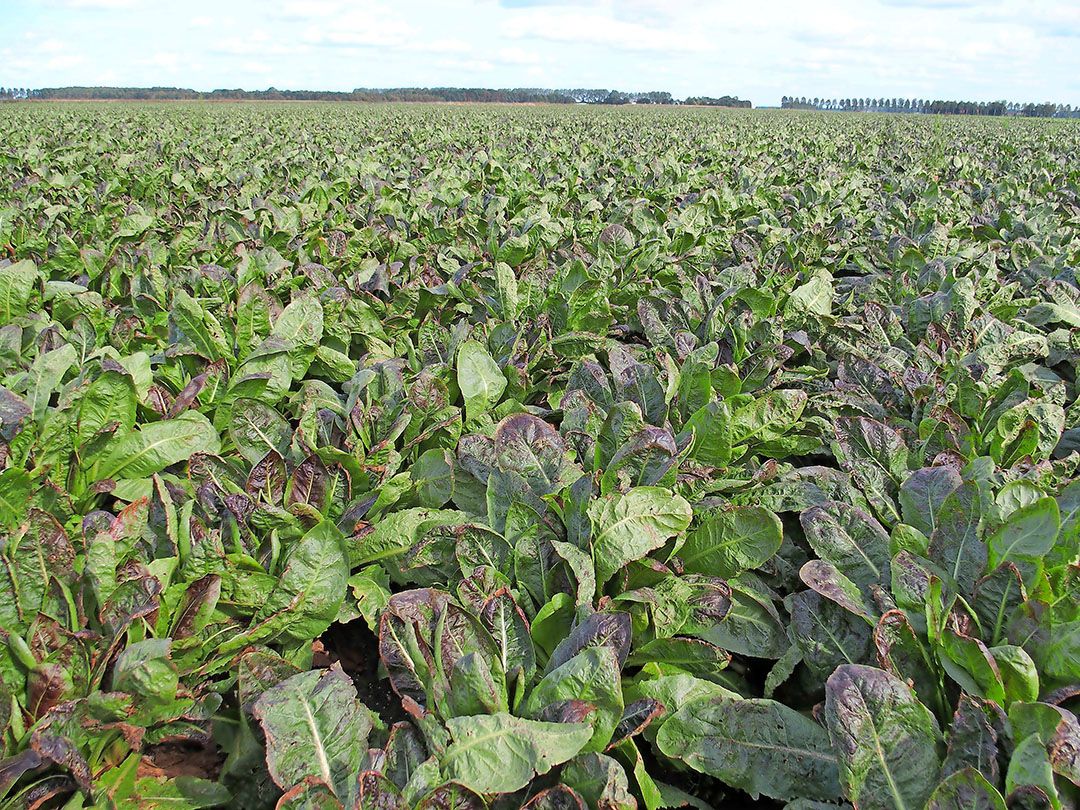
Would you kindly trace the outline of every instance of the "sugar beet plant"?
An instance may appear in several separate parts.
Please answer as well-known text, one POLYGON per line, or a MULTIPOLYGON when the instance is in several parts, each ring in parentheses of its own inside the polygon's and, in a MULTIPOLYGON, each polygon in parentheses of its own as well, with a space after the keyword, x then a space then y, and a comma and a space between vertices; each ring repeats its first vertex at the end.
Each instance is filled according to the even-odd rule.
POLYGON ((746 806, 920 810, 1076 807, 1080 782, 1080 523, 1078 361, 1080 354, 1080 129, 1064 123, 647 111, 375 107, 92 107, 35 105, 1 112, 0 261, 0 799, 5 807, 531 808, 537 810, 746 806))

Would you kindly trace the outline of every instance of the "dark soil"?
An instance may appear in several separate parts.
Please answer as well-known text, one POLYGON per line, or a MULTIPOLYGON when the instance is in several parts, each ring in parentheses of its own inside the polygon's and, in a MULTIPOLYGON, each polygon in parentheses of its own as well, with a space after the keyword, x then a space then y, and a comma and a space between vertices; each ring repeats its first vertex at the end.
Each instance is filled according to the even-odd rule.
POLYGON ((378 640, 361 618, 346 624, 334 624, 315 644, 314 666, 326 667, 335 662, 340 663, 343 671, 351 677, 357 690, 359 698, 368 708, 376 712, 387 725, 409 719, 401 705, 400 700, 390 687, 389 681, 379 674, 378 640))

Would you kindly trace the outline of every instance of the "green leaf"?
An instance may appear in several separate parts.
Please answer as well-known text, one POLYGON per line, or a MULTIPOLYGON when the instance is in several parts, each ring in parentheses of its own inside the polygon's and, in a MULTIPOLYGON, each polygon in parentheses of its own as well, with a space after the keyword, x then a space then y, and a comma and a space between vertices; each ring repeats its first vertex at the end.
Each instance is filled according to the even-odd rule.
POLYGON ((179 681, 177 668, 170 658, 170 639, 148 639, 129 646, 120 653, 113 668, 112 687, 115 691, 125 692, 145 698, 153 703, 166 704, 175 699, 179 681))
POLYGON ((531 680, 536 670, 536 659, 527 621, 524 614, 507 589, 500 589, 484 602, 478 617, 491 634, 497 649, 502 671, 509 675, 518 671, 526 684, 531 680))
POLYGON ((820 678, 827 678, 836 667, 845 663, 860 663, 867 660, 872 630, 864 619, 840 607, 836 602, 830 601, 814 591, 806 591, 787 597, 791 616, 791 635, 802 655, 803 662, 820 678))
POLYGON ((1068 485, 1060 491, 1058 498, 1061 523, 1058 543, 1045 562, 1046 568, 1050 569, 1080 561, 1080 479, 1068 485))
POLYGON ((14 319, 26 314, 35 285, 41 277, 41 273, 31 260, 24 260, 0 269, 0 326, 6 325, 14 319))
POLYGON ((982 539, 983 499, 976 482, 967 482, 945 498, 937 516, 937 526, 930 538, 929 558, 940 566, 946 575, 965 593, 971 593, 975 582, 985 571, 987 559, 987 549, 982 539))
POLYGON ((4 582, 3 608, 0 613, 8 633, 18 633, 41 615, 54 617, 62 621, 75 610, 68 605, 60 587, 65 587, 75 579, 76 552, 65 531, 53 517, 37 509, 29 509, 29 485, 27 481, 25 493, 12 491, 9 486, 12 476, 27 477, 22 470, 12 469, 0 473, 0 495, 5 511, 12 508, 21 509, 17 523, 22 524, 6 539, 0 559, 0 582, 4 582))
POLYGON ((590 646, 545 675, 530 693, 521 709, 522 714, 539 719, 545 710, 564 701, 575 700, 583 701, 595 709, 584 720, 593 730, 591 739, 582 749, 588 751, 603 751, 611 740, 611 736, 623 713, 624 705, 620 683, 619 664, 611 648, 604 646, 590 646))
POLYGON ((1046 497, 1013 512, 1005 522, 987 541, 990 567, 996 567, 1007 561, 1015 562, 1023 570, 1022 563, 1037 563, 1053 549, 1059 533, 1060 517, 1057 501, 1053 498, 1046 497))
POLYGON ((154 221, 153 217, 145 214, 137 213, 125 216, 120 222, 116 232, 116 237, 121 239, 134 238, 139 236, 146 232, 152 225, 154 221))
POLYGON ((325 671, 314 670, 295 675, 266 691, 254 704, 253 713, 266 735, 266 761, 273 779, 283 791, 301 783, 308 777, 315 777, 331 787, 340 800, 347 806, 358 790, 357 778, 368 744, 368 737, 373 727, 370 712, 357 699, 355 687, 337 664, 325 671))
POLYGON ((1006 706, 1014 702, 1032 702, 1037 700, 1040 692, 1038 671, 1034 662, 1026 651, 1021 647, 1013 645, 1003 645, 989 648, 989 652, 998 668, 1005 693, 1006 706))
POLYGON ((841 503, 829 503, 822 506, 814 506, 799 516, 809 543, 819 558, 830 563, 855 584, 869 597, 871 585, 889 587, 891 579, 891 560, 889 538, 886 532, 874 518, 857 508, 841 503))
POLYGON ((811 719, 776 701, 761 699, 745 700, 721 698, 691 701, 665 720, 657 735, 657 746, 667 756, 684 762, 691 767, 747 792, 755 799, 762 795, 780 799, 804 797, 826 801, 838 799, 840 794, 836 755, 831 751, 826 731, 811 719))
POLYGON ((445 505, 454 495, 454 469, 453 456, 449 451, 439 448, 433 448, 421 454, 411 469, 410 473, 416 487, 418 500, 423 507, 438 509, 445 505))
POLYGON ((689 534, 678 555, 686 571, 724 578, 734 577, 746 570, 756 569, 772 558, 783 542, 782 524, 776 515, 761 507, 736 507, 731 510, 708 517, 698 528, 689 534))
POLYGON ((458 782, 480 794, 509 793, 523 788, 537 775, 545 774, 553 767, 569 760, 579 752, 594 733, 588 723, 549 723, 518 718, 505 713, 452 718, 446 722, 452 741, 442 758, 442 773, 446 779, 458 782))
POLYGON ((937 527, 937 514, 946 498, 964 483, 960 474, 950 467, 930 467, 913 472, 900 487, 899 500, 904 523, 910 525, 929 537, 937 527))
POLYGON ((960 632, 949 622, 940 636, 939 660, 946 671, 967 693, 1004 705, 1006 697, 1000 671, 990 652, 982 641, 960 632))
POLYGON ((785 653, 790 645, 787 631, 769 595, 763 591, 744 582, 731 581, 732 603, 728 614, 710 630, 699 634, 701 638, 723 649, 735 653, 755 657, 778 659, 785 653))
POLYGON ((940 752, 941 736, 936 720, 905 683, 882 670, 860 665, 845 665, 837 668, 826 683, 825 718, 832 744, 838 756, 845 797, 863 810, 922 810, 934 787, 934 778, 941 764, 940 752))
POLYGON ((512 268, 504 262, 497 262, 495 266, 495 277, 499 295, 503 318, 510 323, 517 317, 519 308, 519 297, 517 280, 512 268))
POLYGON ((371 532, 349 540, 349 561, 352 568, 404 554, 415 546, 424 534, 435 527, 452 525, 467 522, 467 516, 458 511, 414 508, 392 513, 381 519, 371 532))
POLYGON ((725 467, 731 460, 732 450, 731 412, 726 402, 711 402, 696 410, 689 418, 683 428, 688 431, 693 430, 694 438, 690 453, 691 457, 704 465, 716 467, 725 467))
POLYGON ((0 523, 9 530, 13 530, 25 519, 32 488, 30 477, 23 469, 13 468, 0 472, 0 523))
POLYGON ((837 419, 835 428, 837 437, 834 452, 842 467, 849 472, 865 493, 879 518, 889 526, 899 521, 900 516, 895 504, 899 486, 908 476, 908 449, 902 436, 886 424, 870 419, 860 417, 837 419))
POLYGON ((606 810, 636 810, 638 804, 630 792, 628 778, 622 766, 614 758, 596 753, 587 753, 574 758, 561 771, 561 781, 581 796, 587 803, 589 807, 602 807, 606 810))
POLYGON ((170 315, 177 326, 190 341, 201 355, 210 360, 219 360, 228 353, 228 347, 216 321, 211 321, 202 305, 181 288, 174 293, 170 315), (211 327, 215 327, 211 332, 211 327))
POLYGON ((1009 708, 1009 722, 1013 736, 1019 740, 1035 735, 1045 743, 1045 749, 1053 771, 1074 784, 1080 786, 1080 723, 1075 714, 1060 706, 1034 702, 1023 703, 1017 702, 1009 708))
POLYGON ((1039 734, 1031 734, 1018 742, 1010 759, 1005 781, 1006 793, 1011 795, 1019 789, 1031 786, 1039 789, 1050 799, 1051 807, 1058 808, 1062 806, 1054 780, 1054 773, 1044 740, 1039 734))
POLYGON ((823 269, 816 269, 808 281, 796 288, 790 294, 785 309, 785 313, 799 313, 808 315, 812 317, 826 317, 831 316, 834 293, 832 275, 823 269))
POLYGON ((686 500, 664 489, 655 487, 637 487, 622 495, 616 494, 596 501, 589 506, 589 515, 593 528, 593 557, 596 568, 598 586, 602 586, 616 572, 629 562, 640 559, 686 529, 692 518, 692 508, 686 500))
POLYGON ((973 768, 965 768, 946 777, 935 789, 926 806, 926 810, 1006 810, 1006 803, 995 787, 978 771, 973 768))
POLYGON ((731 444, 737 445, 754 440, 768 441, 777 439, 797 424, 806 406, 808 397, 805 391, 790 389, 778 389, 758 398, 734 411, 731 418, 731 444))
POLYGON ((803 583, 822 596, 855 615, 862 617, 872 624, 875 618, 868 608, 865 597, 856 584, 849 579, 832 564, 821 560, 810 560, 799 570, 799 576, 803 583))
MULTIPOLYGON (((372 565, 363 568, 349 578, 348 582, 351 593, 356 602, 356 609, 373 632, 378 632, 378 617, 389 601, 391 595, 389 578, 382 566, 372 565)), ((339 621, 345 620, 339 617, 339 621)))
POLYGON ((97 478, 114 480, 144 478, 160 472, 170 465, 189 459, 195 453, 217 454, 221 447, 218 434, 206 417, 196 411, 187 411, 177 418, 143 425, 139 430, 119 436, 109 443, 102 458, 95 466, 97 478))
POLYGON ((1024 587, 1019 570, 1013 565, 1007 564, 996 568, 976 583, 973 606, 981 624, 981 636, 990 645, 999 644, 1005 637, 1009 622, 1020 608, 1025 599, 1024 587))
POLYGON ((269 336, 282 342, 290 347, 290 354, 302 350, 313 353, 321 341, 324 328, 324 310, 318 299, 310 296, 305 296, 292 301, 277 318, 269 336))
POLYGON ((39 355, 35 360, 28 373, 28 382, 26 401, 36 421, 40 421, 44 416, 52 395, 67 372, 77 362, 77 354, 73 345, 66 344, 61 347, 39 355))
POLYGON ((271 406, 256 400, 240 398, 234 403, 229 428, 229 437, 241 453, 251 464, 255 464, 272 451, 284 456, 293 435, 292 426, 271 406))
POLYGON ((276 636, 303 642, 319 637, 336 618, 344 600, 349 577, 349 568, 340 531, 330 521, 323 521, 310 530, 290 548, 280 578, 253 620, 253 628, 262 634, 272 627, 276 636))
POLYGON ((457 382, 465 402, 467 420, 472 422, 480 415, 489 411, 498 403, 507 385, 506 379, 486 348, 481 344, 472 340, 462 343, 458 351, 457 362, 457 382))
POLYGON ((723 670, 727 668, 731 660, 730 653, 701 638, 681 637, 660 638, 640 644, 627 659, 630 666, 638 666, 651 662, 662 665, 666 671, 680 670, 704 678, 719 679, 723 670))
POLYGON ((84 444, 101 429, 114 421, 119 423, 119 431, 126 432, 132 430, 135 424, 137 407, 137 394, 133 380, 130 375, 108 369, 98 376, 83 393, 79 400, 76 441, 80 445, 84 444))
POLYGON ((196 810, 227 805, 233 797, 227 788, 219 783, 197 777, 181 775, 176 777, 142 777, 137 779, 134 793, 131 799, 135 806, 149 810, 166 810, 171 807, 177 810, 196 810))

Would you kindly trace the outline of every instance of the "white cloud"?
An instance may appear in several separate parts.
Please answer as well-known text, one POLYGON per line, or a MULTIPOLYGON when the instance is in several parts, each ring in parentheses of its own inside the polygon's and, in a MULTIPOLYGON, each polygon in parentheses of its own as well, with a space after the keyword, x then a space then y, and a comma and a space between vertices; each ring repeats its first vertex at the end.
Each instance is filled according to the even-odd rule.
POLYGON ((471 53, 474 49, 474 45, 463 39, 443 38, 430 41, 415 41, 408 44, 408 49, 419 52, 437 54, 464 54, 471 53))
POLYGON ((294 55, 307 50, 306 46, 273 36, 270 32, 262 29, 257 29, 241 35, 230 36, 214 42, 210 50, 219 54, 238 56, 294 55))
POLYGON ((450 69, 461 70, 470 73, 489 73, 495 69, 495 65, 489 61, 481 59, 459 59, 449 60, 440 60, 438 64, 445 69, 450 69))
POLYGON ((43 66, 49 70, 66 70, 85 64, 85 58, 79 54, 70 53, 68 54, 58 54, 44 61, 43 66))
POLYGON ((618 19, 606 11, 560 7, 527 8, 514 13, 503 25, 503 33, 508 37, 518 39, 537 39, 555 42, 604 46, 635 51, 703 51, 709 48, 707 40, 697 31, 674 26, 665 27, 618 19))
MULTIPOLYGON (((315 45, 363 47, 397 47, 405 44, 417 33, 414 27, 385 6, 366 2, 362 7, 343 9, 311 20, 302 35, 303 41, 315 45)), ((317 6, 325 5, 329 7, 335 5, 316 3, 317 6)))
POLYGON ((512 65, 525 65, 530 66, 539 64, 543 61, 538 53, 517 46, 500 48, 493 54, 493 59, 501 64, 512 65))
MULTIPOLYGON (((4 65, 4 73, 13 76, 23 76, 30 73, 35 69, 42 69, 50 71, 62 71, 77 68, 86 63, 85 55, 74 48, 67 42, 54 37, 43 37, 35 32, 25 32, 23 38, 28 44, 17 49, 5 48, 1 53, 0 64, 4 65)), ((0 80, 0 86, 11 81, 0 80)), ((19 84, 24 84, 24 80, 20 79, 19 84)))
POLYGON ((346 8, 346 4, 335 0, 292 0, 279 4, 278 16, 291 19, 320 19, 325 20, 339 14, 346 8))
POLYGON ((107 10, 125 9, 137 7, 142 3, 142 0, 47 0, 48 4, 58 6, 74 9, 107 10))
POLYGON ((879 0, 883 5, 904 8, 952 9, 957 8, 971 8, 986 4, 980 0, 879 0))
POLYGON ((181 58, 180 54, 173 52, 161 51, 155 53, 145 60, 145 64, 153 67, 162 68, 168 71, 174 71, 181 65, 181 58))

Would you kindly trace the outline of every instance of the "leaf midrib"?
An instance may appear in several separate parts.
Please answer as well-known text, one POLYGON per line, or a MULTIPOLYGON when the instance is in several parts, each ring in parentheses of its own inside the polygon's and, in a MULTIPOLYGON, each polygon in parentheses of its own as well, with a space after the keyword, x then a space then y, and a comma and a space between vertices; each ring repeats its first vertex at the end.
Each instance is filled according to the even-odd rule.
MULTIPOLYGON (((152 442, 111 470, 107 466, 102 472, 102 477, 106 479, 114 479, 115 475, 128 468, 137 461, 153 450, 171 441, 185 442, 198 437, 202 431, 195 431, 190 433, 178 435, 170 433, 159 440, 152 442)), ((144 435, 141 430, 139 436, 144 435)))
POLYGON ((333 782, 329 762, 326 757, 325 747, 314 716, 304 694, 295 689, 304 710, 309 729, 315 742, 315 747, 320 769, 327 785, 333 789, 333 782))

